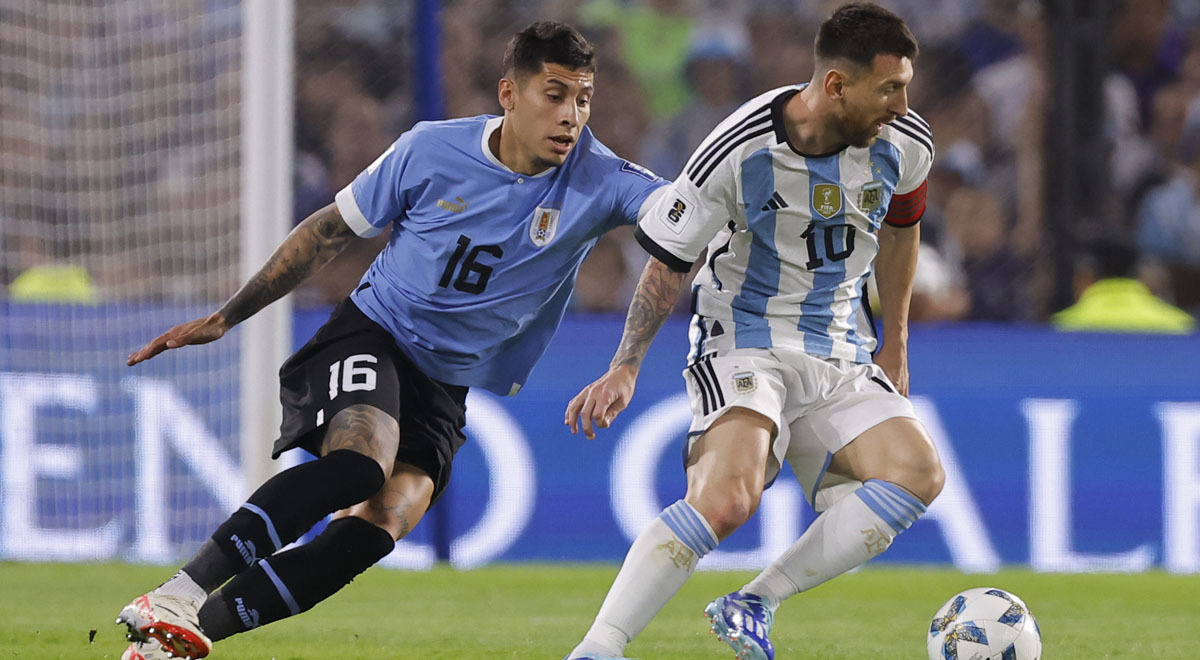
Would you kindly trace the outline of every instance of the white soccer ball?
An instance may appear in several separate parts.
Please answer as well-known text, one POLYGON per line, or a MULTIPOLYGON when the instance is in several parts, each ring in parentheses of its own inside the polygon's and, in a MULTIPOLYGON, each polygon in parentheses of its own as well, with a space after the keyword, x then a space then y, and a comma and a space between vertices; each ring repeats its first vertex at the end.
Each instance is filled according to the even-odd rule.
POLYGON ((1026 604, 1017 596, 1001 589, 988 587, 980 587, 966 590, 950 598, 935 614, 928 630, 927 647, 929 660, 1041 660, 1042 644, 1039 626, 1026 604))

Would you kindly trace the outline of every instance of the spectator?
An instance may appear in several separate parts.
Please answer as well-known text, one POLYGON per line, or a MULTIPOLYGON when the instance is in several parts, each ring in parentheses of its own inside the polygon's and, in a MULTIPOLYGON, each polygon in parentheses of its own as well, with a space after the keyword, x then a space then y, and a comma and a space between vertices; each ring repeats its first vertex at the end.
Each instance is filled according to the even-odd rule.
POLYGON ((1110 240, 1099 240, 1077 261, 1075 279, 1076 303, 1054 315, 1052 321, 1056 328, 1066 331, 1096 331, 1183 334, 1196 330, 1196 320, 1184 311, 1154 296, 1146 285, 1136 278, 1137 252, 1126 243, 1110 240))
POLYGON ((645 161, 657 174, 672 179, 681 172, 688 158, 708 133, 723 119, 735 110, 746 97, 747 91, 743 88, 746 77, 747 36, 740 25, 733 26, 723 25, 700 30, 693 35, 687 58, 686 78, 692 99, 680 112, 651 131, 647 141, 645 161))
POLYGON ((1003 203, 992 193, 978 188, 962 187, 950 194, 945 210, 948 232, 961 251, 971 306, 966 317, 971 320, 1003 321, 1026 320, 1032 316, 1032 309, 1026 289, 1028 265, 1019 258, 1006 239, 1012 229, 1003 203))

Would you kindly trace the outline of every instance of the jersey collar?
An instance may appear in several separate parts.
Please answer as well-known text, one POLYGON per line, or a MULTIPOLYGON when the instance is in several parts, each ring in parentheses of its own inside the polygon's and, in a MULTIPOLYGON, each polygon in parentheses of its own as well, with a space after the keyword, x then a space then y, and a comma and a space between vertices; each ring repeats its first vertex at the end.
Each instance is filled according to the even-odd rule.
MULTIPOLYGON (((485 124, 480 143, 480 148, 487 160, 497 167, 509 173, 517 174, 504 164, 490 148, 490 136, 501 127, 503 116, 489 118, 485 124)), ((552 167, 534 175, 519 175, 531 178, 540 178, 549 175, 555 171, 558 167, 552 167)))
POLYGON ((796 147, 788 137, 783 112, 783 107, 787 101, 806 88, 809 83, 802 83, 784 91, 772 100, 770 110, 777 143, 787 145, 793 153, 805 158, 822 158, 832 156, 847 150, 849 144, 827 153, 819 154, 808 154, 796 147))

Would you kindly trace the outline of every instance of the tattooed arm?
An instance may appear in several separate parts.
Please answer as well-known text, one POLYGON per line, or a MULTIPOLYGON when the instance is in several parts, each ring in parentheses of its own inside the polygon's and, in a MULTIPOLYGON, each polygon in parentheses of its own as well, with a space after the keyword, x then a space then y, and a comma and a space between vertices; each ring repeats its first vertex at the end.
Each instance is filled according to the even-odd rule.
POLYGON ((220 338, 231 328, 289 292, 338 254, 356 235, 341 217, 335 205, 331 204, 314 213, 293 229, 262 268, 226 302, 221 309, 206 317, 176 326, 158 337, 130 356, 126 362, 130 366, 151 358, 166 350, 193 344, 204 344, 220 338))
POLYGON ((581 418, 584 433, 588 439, 595 439, 594 427, 607 428, 618 414, 627 406, 633 394, 639 369, 651 342, 671 312, 677 299, 686 273, 672 271, 667 265, 655 258, 651 258, 643 271, 633 296, 619 347, 606 374, 588 386, 571 400, 566 411, 565 423, 574 434, 578 431, 577 423, 581 418))

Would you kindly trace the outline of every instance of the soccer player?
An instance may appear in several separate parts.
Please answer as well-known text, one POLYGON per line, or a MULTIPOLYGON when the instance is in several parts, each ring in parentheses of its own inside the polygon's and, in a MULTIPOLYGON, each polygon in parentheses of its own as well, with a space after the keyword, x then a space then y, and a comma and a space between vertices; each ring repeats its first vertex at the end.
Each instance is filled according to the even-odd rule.
POLYGON ((323 208, 300 223, 262 269, 217 312, 171 329, 128 357, 131 366, 169 349, 212 341, 298 285, 352 241, 392 226, 389 243, 368 269, 359 286, 308 343, 287 360, 280 372, 284 418, 272 456, 298 446, 320 457, 285 471, 265 482, 167 583, 131 602, 119 613, 133 643, 125 658, 205 657, 214 641, 311 609, 392 551, 395 542, 413 529, 447 484, 454 455, 464 442, 465 399, 470 386, 506 395, 517 393, 564 315, 578 267, 602 234, 620 225, 631 224, 665 191, 667 182, 613 154, 587 130, 594 75, 593 48, 576 30, 562 23, 538 21, 514 36, 508 44, 497 95, 505 114, 417 124, 323 208), (312 542, 282 550, 330 512, 335 518, 312 542))
POLYGON ((814 76, 808 84, 775 89, 751 100, 715 128, 665 195, 638 225, 637 238, 652 256, 637 285, 620 344, 607 373, 580 392, 566 407, 566 424, 591 438, 628 405, 646 349, 671 310, 684 277, 706 246, 708 256, 694 288, 689 364, 684 373, 694 419, 688 437, 686 497, 667 507, 635 540, 591 628, 567 658, 615 659, 691 575, 696 563, 749 518, 785 460, 790 464, 819 517, 789 549, 742 589, 713 600, 705 610, 717 634, 743 658, 769 660, 775 656, 769 634, 779 603, 870 560, 919 517, 940 491, 944 476, 936 450, 909 403, 906 356, 907 314, 933 148, 929 126, 908 108, 906 93, 918 47, 903 20, 874 4, 843 5, 818 30, 814 76), (883 344, 877 350, 862 286, 874 268, 883 305, 883 344))

